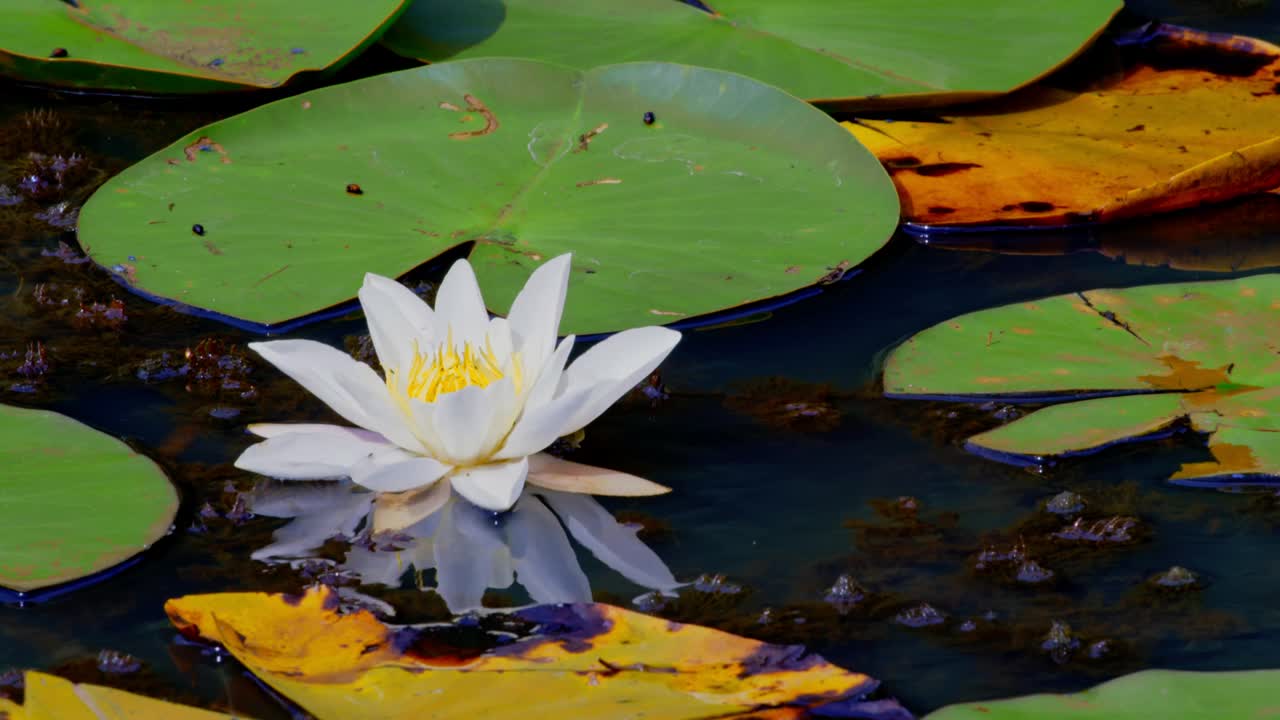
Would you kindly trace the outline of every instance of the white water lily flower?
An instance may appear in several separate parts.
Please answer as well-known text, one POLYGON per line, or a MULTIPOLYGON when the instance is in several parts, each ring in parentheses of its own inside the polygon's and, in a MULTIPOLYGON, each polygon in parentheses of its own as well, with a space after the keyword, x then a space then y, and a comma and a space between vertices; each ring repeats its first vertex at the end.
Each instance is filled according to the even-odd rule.
POLYGON ((526 482, 559 491, 628 496, 659 494, 669 489, 632 475, 560 460, 540 452, 558 438, 582 429, 655 369, 679 341, 680 333, 658 326, 627 330, 603 340, 566 367, 575 336, 556 342, 570 271, 570 255, 562 255, 539 266, 515 299, 507 318, 489 318, 470 263, 456 261, 440 285, 434 310, 397 281, 368 273, 359 297, 385 378, 336 348, 309 340, 283 340, 248 345, 357 427, 309 424, 260 424, 249 429, 267 440, 250 447, 236 460, 236 467, 281 479, 349 478, 376 492, 402 493, 446 480, 460 495, 481 508, 499 512, 511 509, 526 482))

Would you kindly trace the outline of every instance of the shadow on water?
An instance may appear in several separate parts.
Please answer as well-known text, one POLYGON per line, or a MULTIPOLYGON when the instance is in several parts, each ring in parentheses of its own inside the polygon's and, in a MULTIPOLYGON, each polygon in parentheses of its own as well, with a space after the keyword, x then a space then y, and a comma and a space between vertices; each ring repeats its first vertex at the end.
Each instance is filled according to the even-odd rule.
MULTIPOLYGON (((1027 407, 884 399, 876 378, 886 352, 911 334, 956 314, 1043 296, 1100 287, 1232 277, 1270 267, 1280 235, 1274 197, 1160 220, 1046 236, 967 236, 949 247, 900 235, 853 277, 801 302, 714 328, 692 329, 661 373, 666 392, 627 401, 592 426, 572 458, 646 476, 675 489, 670 495, 642 500, 603 499, 602 506, 633 524, 678 580, 693 583, 676 598, 650 598, 649 610, 777 642, 810 644, 830 659, 876 677, 918 713, 949 702, 1039 691, 1076 689, 1142 667, 1205 669, 1280 667, 1280 613, 1266 589, 1280 584, 1279 504, 1272 493, 1224 493, 1165 482, 1178 463, 1207 459, 1202 437, 1185 431, 1042 467, 1021 468, 995 463, 964 451, 964 438, 1010 419, 1027 407), (1174 565, 1188 567, 1202 579, 1194 588, 1168 591, 1150 578, 1174 565), (1053 516, 1043 504, 1064 490, 1080 494, 1086 505, 1077 516, 1053 516), (1054 538, 1078 518, 1099 540, 1054 538)), ((0 100, 0 123, 11 129, 33 107, 56 113, 55 153, 79 153, 94 172, 49 181, 48 195, 0 207, 0 385, 6 402, 56 409, 129 441, 165 466, 185 498, 174 535, 136 564, 85 590, 26 607, 0 607, 0 667, 54 668, 115 649, 144 661, 143 680, 185 691, 177 698, 234 706, 257 717, 285 716, 244 677, 201 649, 179 642, 161 610, 164 599, 187 593, 239 590, 295 591, 318 578, 304 563, 260 563, 250 554, 270 544, 282 521, 254 515, 249 500, 256 480, 228 464, 249 442, 243 426, 256 421, 334 421, 329 411, 243 349, 254 336, 204 318, 183 315, 127 294, 91 263, 80 263, 72 232, 37 216, 63 200, 80 203, 102 178, 200 125, 242 109, 238 97, 200 103, 66 96, 25 89, 0 100)), ((439 595, 419 591, 417 573, 372 572, 391 586, 361 586, 362 593, 394 606, 405 621, 447 617, 439 595)), ((575 557, 597 598, 625 604, 645 590, 622 573, 580 548, 553 570, 562 587, 575 557)), ((294 333, 340 345, 364 329, 359 317, 340 317, 294 333)), ((526 595, 492 585, 464 593, 488 606, 524 602, 526 595)), ((343 560, 344 546, 321 541, 316 557, 343 560)), ((0 170, 9 174, 25 147, 0 157, 0 170)))

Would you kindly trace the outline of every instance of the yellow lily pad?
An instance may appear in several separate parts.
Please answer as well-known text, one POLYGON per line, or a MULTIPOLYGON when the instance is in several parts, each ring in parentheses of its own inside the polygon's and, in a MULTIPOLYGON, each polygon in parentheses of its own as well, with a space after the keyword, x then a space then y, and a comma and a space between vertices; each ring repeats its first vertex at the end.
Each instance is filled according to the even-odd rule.
POLYGON ((75 684, 63 678, 29 670, 25 675, 25 696, 22 705, 0 697, 0 719, 9 720, 193 720, 233 720, 233 716, 146 697, 111 688, 86 684, 75 684))
POLYGON ((166 603, 168 616, 184 634, 219 643, 262 680, 321 720, 357 718, 417 719, 428 709, 432 718, 659 718, 670 720, 729 717, 760 710, 814 707, 834 703, 854 703, 878 684, 868 676, 841 669, 797 646, 774 646, 703 627, 679 624, 603 604, 541 606, 514 613, 519 620, 536 623, 543 632, 481 653, 453 651, 424 653, 413 640, 412 630, 389 628, 366 611, 340 615, 335 592, 319 586, 300 597, 260 593, 234 593, 186 596, 166 603))

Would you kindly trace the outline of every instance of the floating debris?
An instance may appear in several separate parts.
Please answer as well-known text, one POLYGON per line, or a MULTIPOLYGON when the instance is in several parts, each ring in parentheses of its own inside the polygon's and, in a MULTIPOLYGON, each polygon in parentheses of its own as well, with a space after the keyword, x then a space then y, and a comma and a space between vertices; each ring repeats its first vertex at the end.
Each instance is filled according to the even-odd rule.
POLYGON ((23 202, 23 197, 17 194, 10 188, 6 185, 0 183, 0 207, 7 207, 16 205, 23 202))
POLYGON ((255 400, 258 396, 257 388, 247 380, 254 368, 242 351, 236 346, 215 338, 204 338, 185 352, 187 387, 188 392, 247 401, 255 400))
POLYGON ((994 565, 1017 563, 1021 563, 1027 560, 1028 553, 1025 543, 1021 540, 1007 548, 995 546, 986 546, 978 553, 975 563, 975 569, 984 570, 994 565))
POLYGON ((1112 517, 1089 522, 1081 518, 1052 535, 1057 539, 1072 542, 1085 542, 1099 544, 1107 543, 1121 544, 1135 541, 1135 533, 1139 528, 1139 521, 1135 517, 1117 515, 1112 517))
POLYGON ((824 594, 823 601, 837 610, 841 615, 845 615, 866 597, 867 593, 849 574, 841 574, 830 589, 824 594))
POLYGON ((1069 491, 1063 491, 1046 501, 1045 511, 1059 516, 1074 516, 1083 511, 1087 505, 1085 499, 1079 494, 1069 491))
POLYGON ((1053 579, 1055 575, 1054 571, 1045 568, 1033 560, 1028 559, 1021 564, 1018 569, 1015 577, 1018 582, 1026 584, 1039 584, 1047 582, 1053 579))
POLYGON ((796 381, 785 378, 771 377, 749 383, 743 386, 725 400, 725 405, 730 409, 752 416, 758 421, 773 427, 803 432, 825 432, 837 428, 841 421, 841 413, 835 406, 835 395, 829 386, 796 381))
POLYGON ((51 206, 40 212, 36 213, 34 217, 57 229, 64 230, 75 230, 78 220, 79 208, 65 201, 51 206))
POLYGON ((29 380, 39 380, 49 373, 50 368, 45 347, 42 343, 37 342, 28 345, 23 362, 16 370, 17 374, 29 380))
POLYGON ((29 152, 24 159, 19 161, 17 191, 28 198, 37 201, 45 201, 62 196, 68 190, 82 182, 87 174, 88 166, 83 157, 77 154, 66 156, 29 152))
POLYGON ((82 304, 75 314, 72 319, 73 325, 82 329, 96 329, 119 330, 124 326, 128 319, 125 310, 124 302, 113 297, 108 303, 93 302, 86 305, 82 304))
POLYGON ((189 372, 189 366, 184 359, 171 352, 163 352, 157 357, 149 358, 141 362, 134 374, 138 379, 148 383, 161 382, 184 376, 189 372))
POLYGON ((702 574, 692 584, 694 589, 700 592, 714 594, 734 595, 743 591, 740 585, 728 582, 725 576, 721 574, 702 574))
POLYGON ((632 600, 632 604, 642 612, 651 613, 659 612, 666 608, 668 604, 668 598, 660 592, 652 591, 640 595, 632 600))
MULTIPOLYGON (((54 257, 69 265, 76 265, 90 262, 89 258, 80 254, 68 244, 64 241, 59 241, 56 249, 52 250, 46 248, 41 251, 41 255, 45 257, 54 257)), ((0 192, 2 192, 2 186, 0 186, 0 192)))
POLYGON ((777 620, 776 613, 771 607, 765 607, 755 621, 757 625, 769 625, 777 620))
POLYGON ((99 671, 108 674, 128 674, 136 672, 142 668, 143 664, 138 658, 122 652, 103 649, 97 656, 96 666, 99 671))
POLYGON ((1162 588, 1178 590, 1183 589, 1196 589, 1202 586, 1198 574, 1184 567, 1175 565, 1165 571, 1154 576, 1150 579, 1151 583, 1162 588))
POLYGON ((1104 659, 1114 654, 1115 648, 1111 640, 1103 639, 1090 644, 1086 652, 1089 659, 1096 660, 1104 659))
POLYGON ((1071 627, 1067 623, 1055 620, 1040 646, 1043 651, 1047 652, 1052 660, 1058 664, 1065 664, 1080 646, 1080 640, 1073 635, 1071 627))
POLYGON ((906 609, 895 615, 894 622, 898 624, 913 628, 920 628, 939 625, 946 621, 946 615, 927 603, 923 603, 906 609))

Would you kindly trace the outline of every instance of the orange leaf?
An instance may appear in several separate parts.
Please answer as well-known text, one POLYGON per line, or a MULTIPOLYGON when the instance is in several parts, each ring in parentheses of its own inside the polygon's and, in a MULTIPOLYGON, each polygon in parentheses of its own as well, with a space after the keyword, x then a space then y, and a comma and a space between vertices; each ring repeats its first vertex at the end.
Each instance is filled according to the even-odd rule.
POLYGON ((1275 118, 1280 115, 1280 48, 1259 40, 1161 26, 1155 38, 1141 49, 1137 64, 1080 92, 1038 86, 936 121, 845 123, 846 128, 879 157, 896 181, 906 221, 928 226, 1001 225, 1057 226, 1090 221, 1106 222, 1216 202, 1280 186, 1280 140, 1275 118))
POLYGON ((519 612, 518 617, 550 629, 548 634, 530 637, 487 651, 416 654, 410 631, 388 629, 367 612, 339 615, 336 595, 327 588, 315 588, 300 598, 260 593, 236 593, 190 596, 168 601, 165 611, 184 634, 220 643, 257 676, 322 720, 361 718, 457 718, 559 717, 566 718, 720 718, 762 709, 781 709, 777 717, 789 717, 788 706, 812 707, 836 701, 852 702, 877 684, 867 676, 843 670, 797 647, 773 646, 702 627, 679 624, 602 604, 543 606, 519 612))

